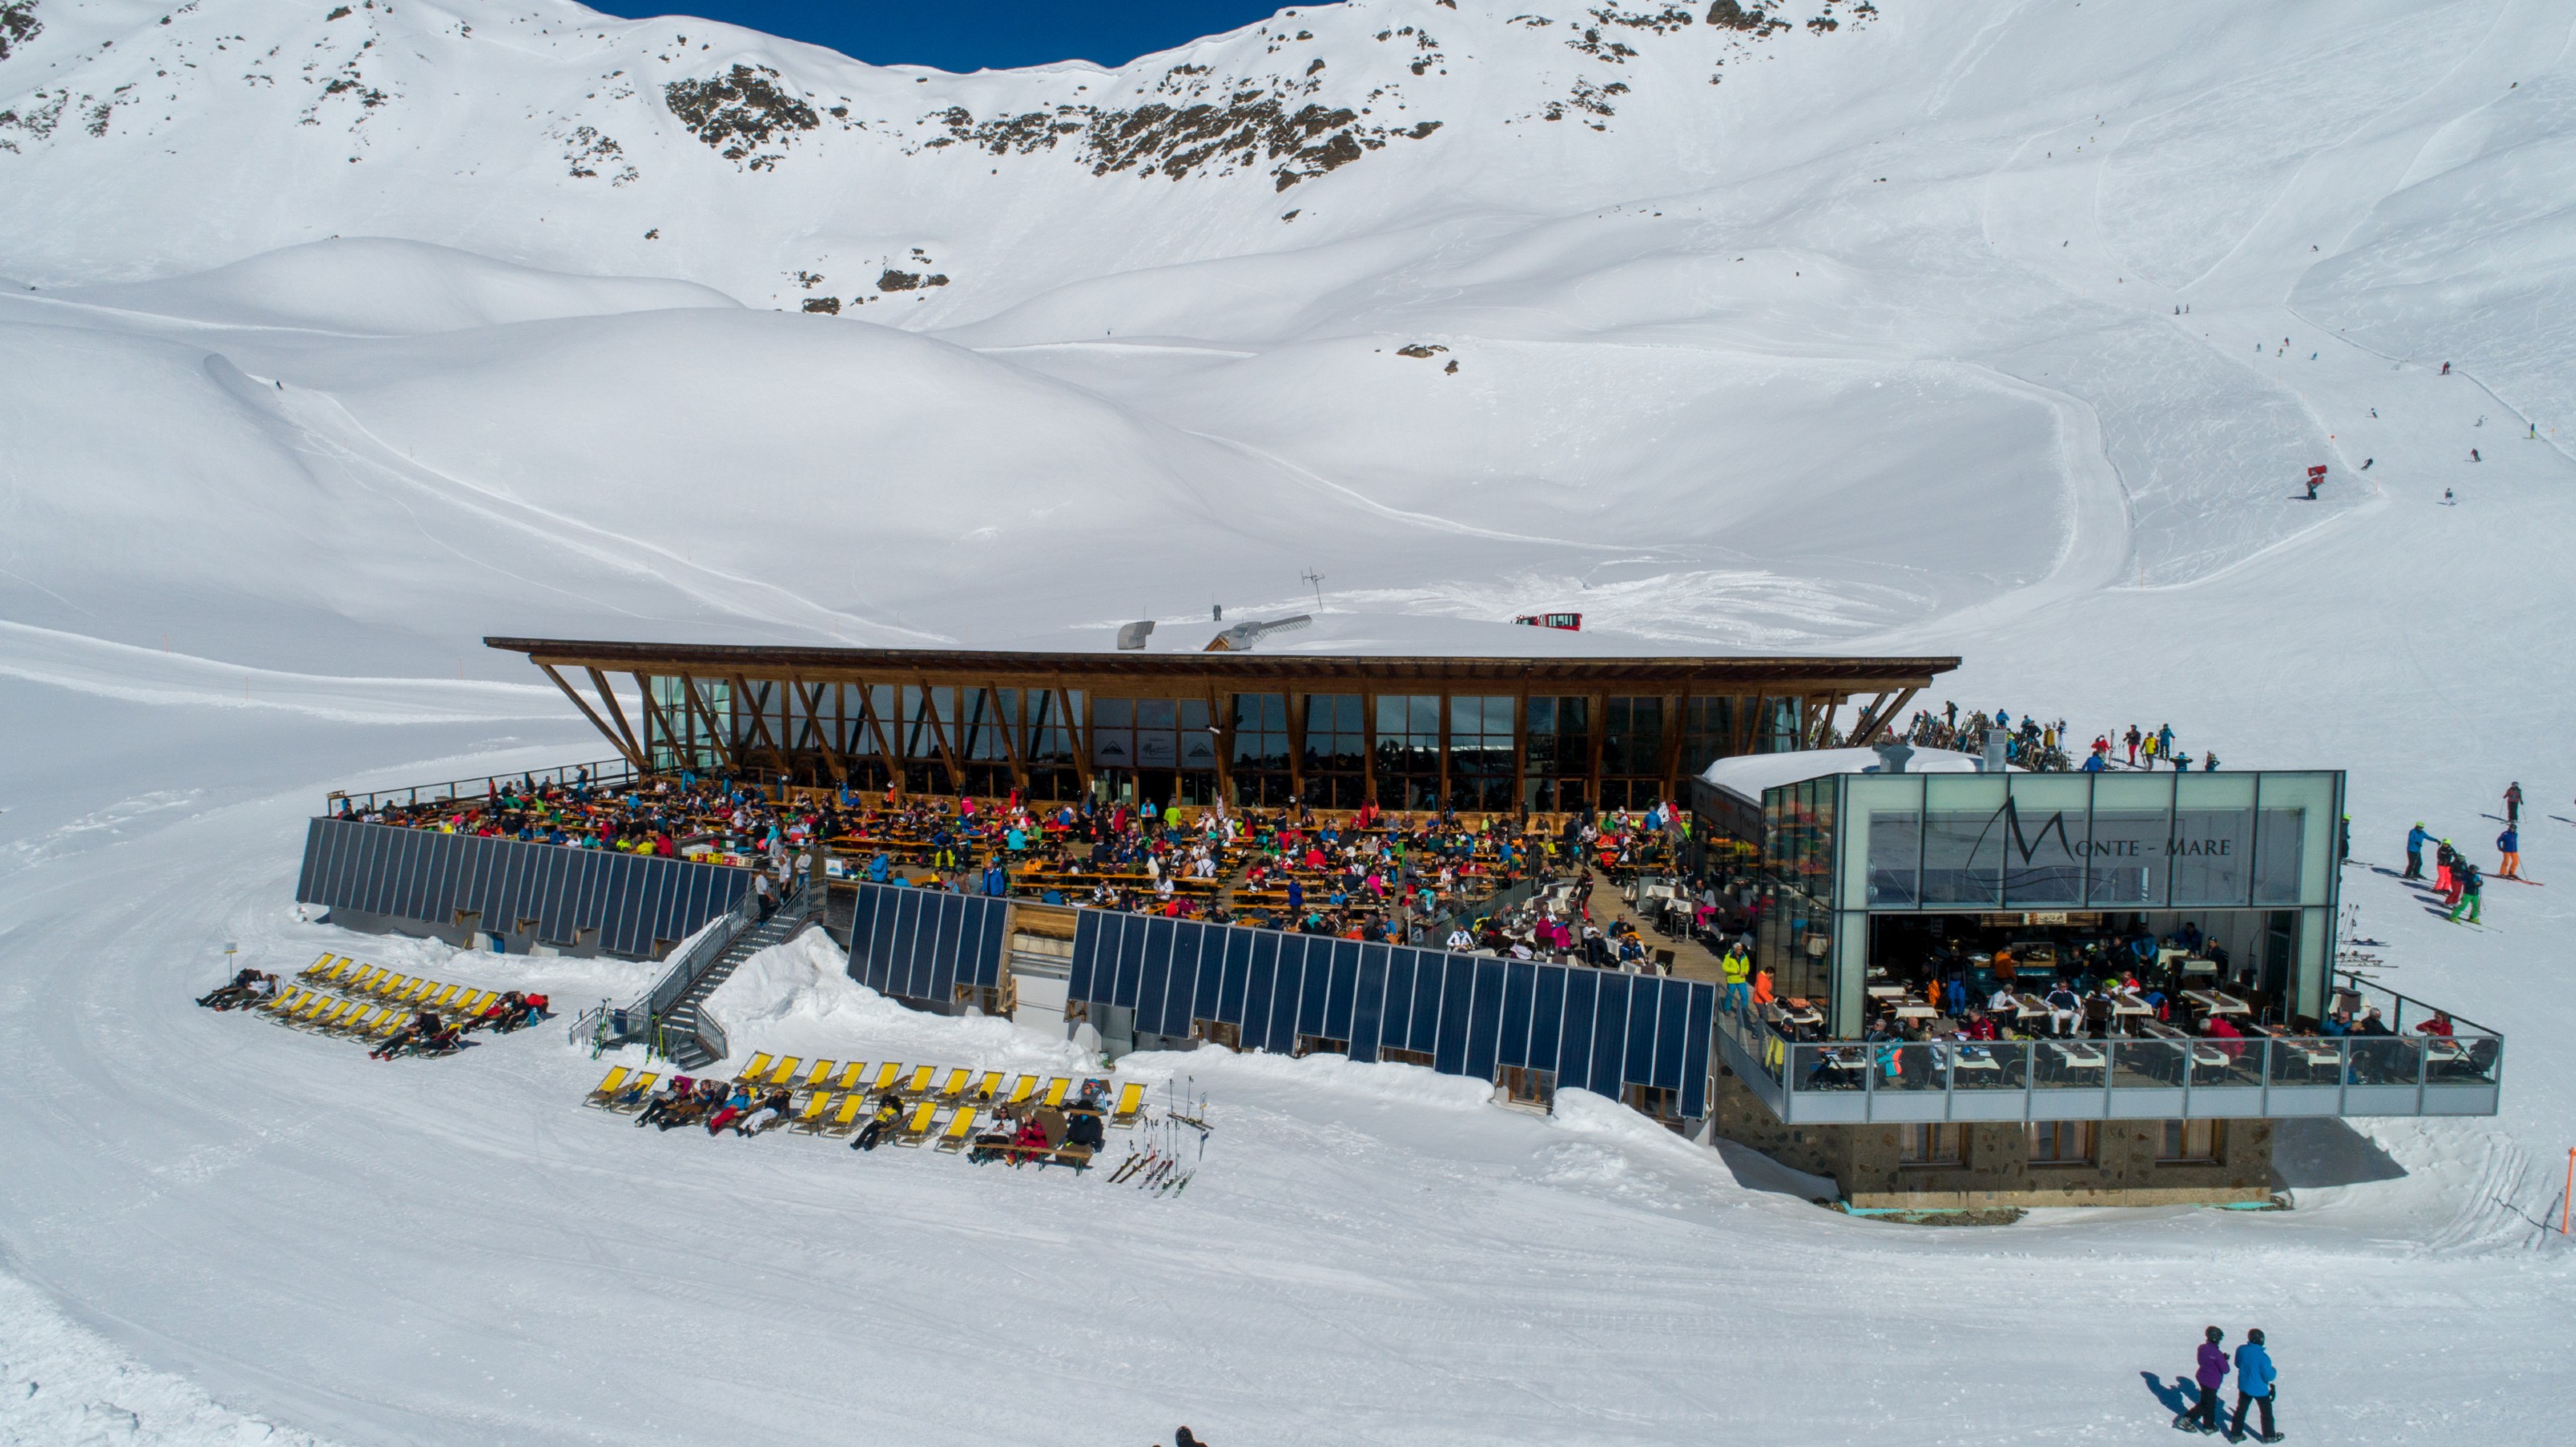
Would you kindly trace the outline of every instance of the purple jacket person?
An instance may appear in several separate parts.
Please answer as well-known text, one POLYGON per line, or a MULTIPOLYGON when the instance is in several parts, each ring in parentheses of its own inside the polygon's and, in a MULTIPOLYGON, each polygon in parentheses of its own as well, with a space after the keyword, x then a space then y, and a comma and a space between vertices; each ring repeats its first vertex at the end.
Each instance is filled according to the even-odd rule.
POLYGON ((2221 1344, 2225 1333, 2212 1325, 2205 1329, 2204 1340, 2198 1350, 2195 1378, 2197 1397, 2193 1405, 2175 1420, 2174 1426, 2179 1429, 2196 1427, 2205 1434, 2220 1431, 2218 1391, 2230 1368, 2229 1356, 2221 1344))

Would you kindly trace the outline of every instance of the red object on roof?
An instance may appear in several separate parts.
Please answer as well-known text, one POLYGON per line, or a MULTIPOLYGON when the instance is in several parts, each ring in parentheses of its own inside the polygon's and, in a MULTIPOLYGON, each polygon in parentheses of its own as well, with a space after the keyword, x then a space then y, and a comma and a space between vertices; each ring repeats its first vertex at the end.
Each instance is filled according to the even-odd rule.
POLYGON ((1544 627, 1570 631, 1580 631, 1582 623, 1582 614, 1578 612, 1563 612, 1532 615, 1521 615, 1514 618, 1513 623, 1520 625, 1544 627))

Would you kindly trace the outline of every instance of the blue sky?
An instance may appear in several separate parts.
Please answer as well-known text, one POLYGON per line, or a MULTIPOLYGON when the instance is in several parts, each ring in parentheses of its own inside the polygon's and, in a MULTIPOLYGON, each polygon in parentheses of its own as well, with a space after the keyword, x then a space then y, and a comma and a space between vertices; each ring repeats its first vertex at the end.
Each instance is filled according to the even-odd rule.
POLYGON ((875 64, 921 64, 959 72, 1078 59, 1114 66, 1146 54, 1266 18, 1295 0, 911 0, 683 0, 671 6, 635 0, 585 0, 594 10, 630 18, 679 13, 717 20, 821 45, 875 64))

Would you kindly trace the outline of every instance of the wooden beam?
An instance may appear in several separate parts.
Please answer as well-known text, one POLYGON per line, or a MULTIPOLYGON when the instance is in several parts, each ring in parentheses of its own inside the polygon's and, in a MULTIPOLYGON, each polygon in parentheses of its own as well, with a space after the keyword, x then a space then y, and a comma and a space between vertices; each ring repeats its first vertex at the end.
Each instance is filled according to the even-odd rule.
POLYGON ((714 722, 712 711, 704 704, 693 676, 684 672, 677 675, 683 685, 684 698, 688 715, 704 724, 710 744, 715 750, 721 763, 729 773, 738 769, 729 737, 714 722))
POLYGON ((1891 703, 1883 693, 1880 700, 1884 706, 1870 722, 1867 730, 1854 740, 1860 747, 1874 744, 1876 735, 1888 732, 1896 719, 1921 690, 1910 687, 1897 694, 1891 703))
POLYGON ((1053 690, 1057 698, 1061 725, 1072 744, 1073 759, 1081 791, 1088 795, 1092 786, 1091 760, 1086 721, 1079 719, 1079 711, 1073 705, 1069 689, 1060 685, 1053 690))
POLYGON ((1219 801, 1227 809, 1233 808, 1230 766, 1234 723, 1220 705, 1220 696, 1212 679, 1206 686, 1219 801))
MULTIPOLYGON (((652 679, 646 674, 638 670, 631 675, 638 683, 644 715, 646 741, 649 746, 658 726, 659 735, 677 758, 680 754, 680 740, 684 731, 675 728, 653 695, 652 679)), ((694 770, 698 765, 693 749, 686 757, 686 767, 694 770)))
POLYGON ((541 668, 565 695, 620 754, 641 770, 641 762, 618 735, 577 693, 551 664, 539 664, 541 668))
MULTIPOLYGON (((877 745, 878 751, 888 771, 890 784, 898 802, 906 795, 906 781, 904 759, 889 744, 881 715, 876 706, 873 689, 863 682, 859 687, 862 717, 877 745)), ((889 691, 900 709, 900 686, 889 685, 889 691)))
MULTIPOLYGON (((748 707, 755 743, 766 748, 777 764, 783 783, 792 777, 793 770, 785 752, 772 737, 765 721, 765 709, 768 693, 764 692, 756 696, 744 674, 731 675, 737 708, 748 707)), ((772 690, 778 689, 780 685, 770 680, 763 680, 772 690)))
POLYGON ((816 685, 813 695, 805 695, 802 681, 793 681, 798 695, 806 702, 809 730, 834 777, 836 783, 846 785, 850 773, 838 743, 839 725, 837 717, 839 696, 837 686, 834 691, 836 719, 828 732, 823 726, 820 707, 821 689, 828 685, 816 685))
POLYGON ((994 708, 1003 714, 1000 725, 1015 784, 1025 799, 1030 791, 1030 781, 1024 759, 1019 731, 1026 712, 1027 694, 1014 692, 1014 708, 1002 709, 1002 685, 991 684, 986 687, 994 708))
POLYGON ((1304 796, 1303 760, 1305 749, 1304 702, 1308 695, 1297 692, 1283 692, 1282 696, 1289 742, 1289 770, 1291 777, 1292 803, 1302 803, 1304 796))
POLYGON ((1665 728, 1660 747, 1659 771, 1662 777, 1661 794, 1664 799, 1674 798, 1681 792, 1678 787, 1678 771, 1687 712, 1687 696, 1666 696, 1661 701, 1664 712, 1665 728))
POLYGON ((954 792, 961 795, 965 792, 965 777, 956 755, 951 747, 946 728, 940 718, 933 687, 925 678, 918 681, 922 695, 923 714, 930 724, 954 792))
POLYGON ((595 667, 587 670, 603 704, 609 711, 619 733, 626 741, 630 758, 634 760, 639 773, 648 771, 648 753, 638 741, 604 673, 595 667))

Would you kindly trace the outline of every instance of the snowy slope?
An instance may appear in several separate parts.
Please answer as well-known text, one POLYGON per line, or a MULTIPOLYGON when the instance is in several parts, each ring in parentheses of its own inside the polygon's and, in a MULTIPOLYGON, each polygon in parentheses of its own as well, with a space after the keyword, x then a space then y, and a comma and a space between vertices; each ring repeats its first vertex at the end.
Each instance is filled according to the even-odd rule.
MULTIPOLYGON (((16 2, 0 96, 0 725, 0 1045, 23 1084, 1 1127, 0 1440, 415 1441, 1161 1441, 1183 1419, 1216 1441, 2163 1441, 2162 1384, 2205 1319, 2272 1330, 2294 1434, 2555 1440, 2571 1258, 2544 1235, 2576 1103, 2569 948, 2569 535, 2576 10, 2535 0, 1818 4, 1753 21, 1738 7, 1387 0, 1305 8, 1135 64, 958 76, 885 68, 699 20, 611 21, 569 5, 16 2), (1530 1120, 1404 1068, 1175 1057, 1221 1110, 1206 1178, 1176 1202, 926 1158, 641 1133, 571 1107, 598 1066, 537 1033, 422 1071, 187 1006, 231 940, 286 966, 329 946, 582 999, 631 994, 636 980, 343 937, 287 913, 300 821, 326 790, 591 758, 596 736, 481 633, 1095 647, 1132 616, 1194 648, 1208 607, 1318 613, 1300 649, 1923 649, 1970 660, 1942 692, 2101 728, 2166 722, 2231 765, 2350 768, 2356 849, 2345 892, 2403 988, 2510 1032, 2501 1118, 2293 1130, 2279 1155, 2299 1211, 2043 1214, 2006 1231, 1926 1232, 1826 1217, 1767 1162, 1687 1150, 1607 1107, 1530 1120), (2381 872, 2415 818, 2483 852, 2503 784, 2523 782, 2529 886, 2494 886, 2483 931, 2445 924, 2381 872), (1585 634, 1505 630, 1513 612, 1573 607, 1585 634), (2291 497, 2311 462, 2333 467, 2323 502, 2291 497)), ((760 960, 714 1002, 744 1048, 1041 1065, 1055 1045, 892 1011, 807 945, 760 960)))

